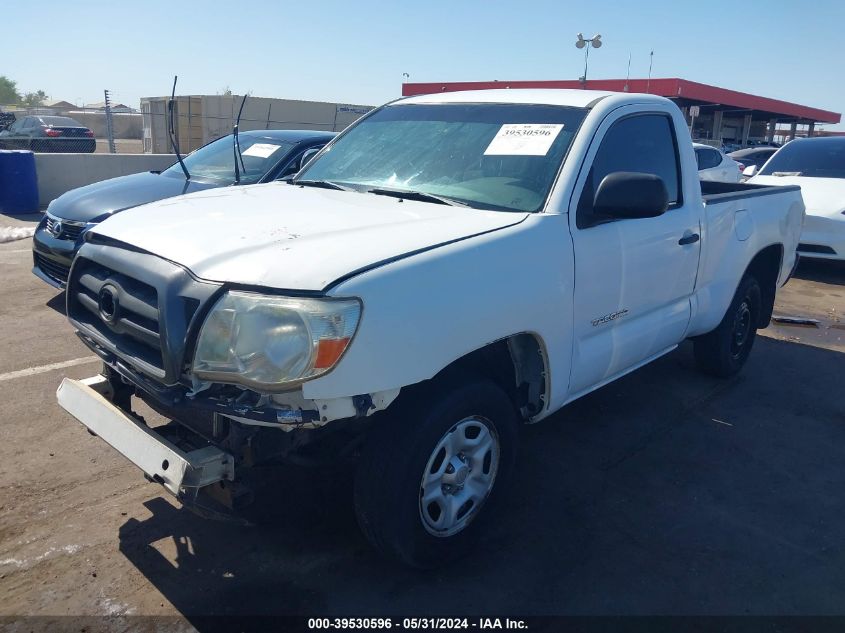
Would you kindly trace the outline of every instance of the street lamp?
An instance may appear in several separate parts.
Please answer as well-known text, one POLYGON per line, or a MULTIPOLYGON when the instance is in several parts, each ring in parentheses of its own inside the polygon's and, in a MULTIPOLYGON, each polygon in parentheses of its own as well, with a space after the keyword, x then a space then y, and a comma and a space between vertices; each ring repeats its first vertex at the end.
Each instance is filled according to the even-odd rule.
POLYGON ((584 39, 582 33, 577 33, 577 40, 575 43, 576 48, 585 50, 585 66, 584 75, 580 79, 586 88, 588 62, 589 52, 590 48, 600 48, 602 44, 601 35, 597 34, 592 38, 584 39))

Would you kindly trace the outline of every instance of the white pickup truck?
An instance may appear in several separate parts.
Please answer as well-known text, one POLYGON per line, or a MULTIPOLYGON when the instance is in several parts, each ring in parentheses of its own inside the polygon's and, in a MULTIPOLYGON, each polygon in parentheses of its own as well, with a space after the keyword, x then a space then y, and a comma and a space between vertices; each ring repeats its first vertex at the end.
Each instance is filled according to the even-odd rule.
POLYGON ((365 116, 330 143, 290 182, 200 192, 147 205, 115 216, 90 231, 73 265, 67 289, 67 313, 80 338, 105 361, 102 374, 84 381, 64 380, 57 393, 61 406, 186 504, 209 515, 239 510, 250 498, 251 467, 265 460, 356 457, 355 506, 361 528, 376 548, 413 566, 433 565, 457 556, 471 543, 512 472, 520 425, 539 422, 573 400, 675 349, 690 337, 702 370, 729 377, 745 364, 758 330, 769 323, 776 291, 791 275, 805 211, 799 188, 699 182, 691 140, 680 110, 671 102, 657 96, 573 90, 500 90, 419 96, 393 102, 365 116), (171 422, 149 426, 131 408, 138 397, 171 422))

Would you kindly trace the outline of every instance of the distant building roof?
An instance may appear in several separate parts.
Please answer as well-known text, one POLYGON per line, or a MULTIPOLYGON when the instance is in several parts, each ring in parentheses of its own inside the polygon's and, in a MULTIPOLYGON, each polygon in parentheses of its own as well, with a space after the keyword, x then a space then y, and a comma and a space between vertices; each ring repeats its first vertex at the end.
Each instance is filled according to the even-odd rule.
MULTIPOLYGON (((105 110, 105 102, 94 102, 96 103, 85 104, 83 107, 85 109, 100 110, 105 110)), ((123 110, 127 111, 132 109, 130 107, 120 103, 111 103, 111 110, 123 110)))
POLYGON ((60 109, 71 109, 77 107, 71 103, 64 100, 44 100, 39 104, 44 107, 60 109))

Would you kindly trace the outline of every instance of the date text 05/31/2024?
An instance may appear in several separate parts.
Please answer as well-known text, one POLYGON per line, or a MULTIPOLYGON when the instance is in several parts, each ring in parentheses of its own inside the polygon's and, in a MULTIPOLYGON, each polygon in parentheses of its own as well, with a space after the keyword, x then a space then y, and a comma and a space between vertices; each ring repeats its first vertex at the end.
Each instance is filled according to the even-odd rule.
POLYGON ((505 618, 480 618, 476 619, 462 618, 404 618, 400 620, 395 620, 391 618, 308 618, 308 630, 330 630, 334 629, 361 630, 382 630, 395 628, 401 630, 442 630, 446 629, 467 630, 524 630, 529 627, 524 620, 505 618))

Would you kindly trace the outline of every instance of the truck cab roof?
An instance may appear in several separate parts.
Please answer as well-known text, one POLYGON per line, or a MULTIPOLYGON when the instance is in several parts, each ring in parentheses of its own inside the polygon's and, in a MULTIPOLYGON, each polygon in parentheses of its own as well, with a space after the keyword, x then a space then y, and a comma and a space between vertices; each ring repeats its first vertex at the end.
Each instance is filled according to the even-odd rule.
POLYGON ((458 91, 414 96, 399 100, 393 103, 402 104, 472 103, 497 103, 554 105, 583 108, 591 108, 604 99, 622 100, 626 103, 637 102, 651 102, 665 104, 668 100, 661 96, 639 93, 624 93, 608 91, 568 89, 496 89, 492 90, 458 91))

